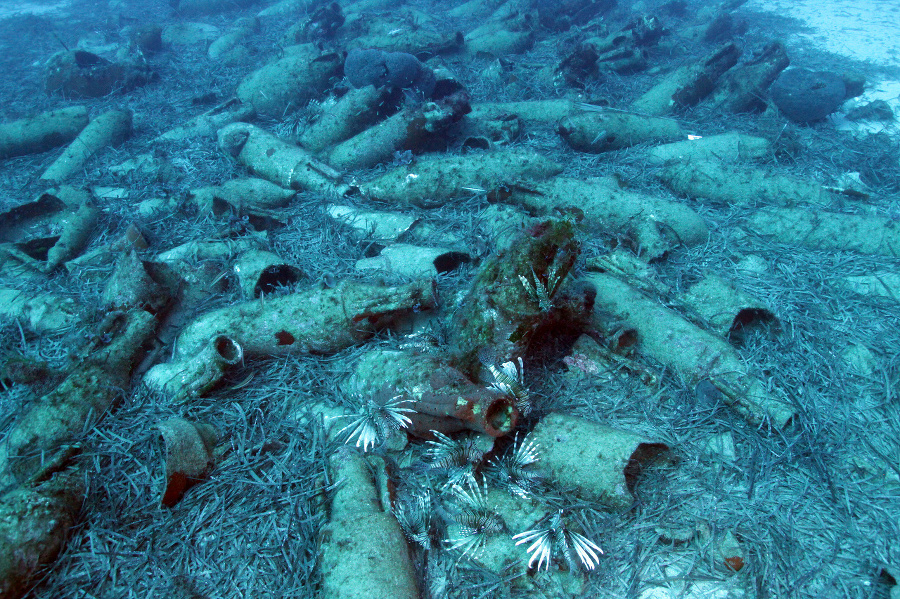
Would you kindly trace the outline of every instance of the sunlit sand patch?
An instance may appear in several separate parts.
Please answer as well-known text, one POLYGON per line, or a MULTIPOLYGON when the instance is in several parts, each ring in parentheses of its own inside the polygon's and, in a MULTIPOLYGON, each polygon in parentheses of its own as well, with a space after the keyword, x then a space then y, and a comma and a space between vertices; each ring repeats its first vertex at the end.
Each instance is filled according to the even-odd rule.
MULTIPOLYGON (((811 0, 751 0, 745 6, 751 9, 773 12, 798 19, 810 27, 811 31, 794 33, 789 39, 793 44, 809 44, 817 48, 856 60, 867 62, 877 66, 900 67, 900 38, 897 34, 897 23, 900 18, 900 6, 884 6, 879 10, 873 10, 873 5, 865 0, 843 0, 839 2, 826 2, 811 0)), ((845 119, 846 110, 877 100, 884 100, 893 110, 895 115, 900 115, 900 82, 896 79, 869 80, 864 94, 846 103, 841 112, 836 113, 830 117, 837 129, 871 133, 885 132, 896 135, 900 134, 896 121, 892 122, 864 121, 858 123, 845 119)))
POLYGON ((70 3, 66 1, 45 3, 35 2, 15 3, 5 6, 0 6, 0 19, 23 15, 43 15, 59 11, 69 6, 70 3))
POLYGON ((836 2, 817 0, 751 0, 744 7, 776 13, 799 19, 806 23, 813 31, 792 34, 797 38, 811 43, 818 48, 855 59, 886 66, 900 66, 900 38, 897 34, 897 24, 900 20, 900 6, 887 3, 875 4, 867 0, 843 0, 836 2))

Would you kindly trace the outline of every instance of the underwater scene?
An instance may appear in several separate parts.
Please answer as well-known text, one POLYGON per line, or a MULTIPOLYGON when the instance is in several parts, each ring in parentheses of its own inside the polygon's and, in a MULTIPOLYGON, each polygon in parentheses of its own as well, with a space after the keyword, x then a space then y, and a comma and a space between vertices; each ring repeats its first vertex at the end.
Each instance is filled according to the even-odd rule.
POLYGON ((3 0, 0 4, 0 416, 0 598, 593 599, 900 599, 900 2, 794 0, 3 0))

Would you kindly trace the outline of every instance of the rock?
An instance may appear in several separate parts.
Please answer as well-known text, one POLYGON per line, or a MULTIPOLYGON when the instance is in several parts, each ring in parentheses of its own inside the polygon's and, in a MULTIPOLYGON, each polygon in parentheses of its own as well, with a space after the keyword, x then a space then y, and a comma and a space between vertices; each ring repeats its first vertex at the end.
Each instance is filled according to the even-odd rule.
POLYGON ((846 99, 847 92, 844 80, 837 74, 826 71, 813 71, 802 68, 795 68, 784 71, 772 85, 770 93, 772 100, 782 113, 791 120, 803 123, 821 120, 836 110, 846 99))
POLYGON ((869 120, 884 121, 892 121, 896 119, 890 104, 883 100, 876 100, 867 104, 854 108, 847 113, 846 118, 853 121, 869 120))
POLYGON ((857 71, 846 71, 840 75, 845 85, 846 91, 845 99, 855 98, 860 96, 865 92, 866 79, 865 75, 857 71))
POLYGON ((131 43, 144 54, 155 54, 163 49, 162 36, 162 27, 158 25, 146 25, 132 31, 130 35, 131 43))
POLYGON ((414 55, 402 52, 386 52, 375 49, 360 50, 355 48, 348 53, 344 66, 345 75, 353 87, 360 88, 371 84, 377 87, 386 86, 403 89, 414 88, 420 91, 427 97, 434 91, 436 80, 433 72, 422 64, 414 55))

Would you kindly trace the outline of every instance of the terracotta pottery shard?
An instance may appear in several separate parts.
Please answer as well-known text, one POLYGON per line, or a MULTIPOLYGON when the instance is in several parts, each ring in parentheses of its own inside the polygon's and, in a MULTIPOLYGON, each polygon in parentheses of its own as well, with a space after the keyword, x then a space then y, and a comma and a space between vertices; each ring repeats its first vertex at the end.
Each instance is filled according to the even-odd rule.
POLYGON ((214 428, 209 424, 191 422, 181 418, 174 418, 160 422, 157 426, 163 438, 166 448, 166 487, 160 503, 170 508, 179 501, 188 489, 202 480, 207 476, 215 460, 214 449, 218 436, 214 428))

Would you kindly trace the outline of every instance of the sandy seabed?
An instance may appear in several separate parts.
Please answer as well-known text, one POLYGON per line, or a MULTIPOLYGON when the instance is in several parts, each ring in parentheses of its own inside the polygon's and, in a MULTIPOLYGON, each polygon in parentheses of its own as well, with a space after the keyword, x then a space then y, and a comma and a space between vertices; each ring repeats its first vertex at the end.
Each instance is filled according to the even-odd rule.
MULTIPOLYGON (((675 196, 661 186, 640 147, 596 156, 572 151, 551 127, 532 129, 521 142, 566 165, 565 175, 583 178, 613 174, 632 189, 683 202, 701 214, 712 230, 708 244, 676 251, 652 266, 653 280, 674 291, 712 272, 763 300, 781 322, 777 334, 751 333, 737 349, 743 363, 774 393, 790 402, 798 415, 786 431, 768 431, 749 425, 728 409, 705 407, 692 386, 651 359, 636 359, 645 372, 615 367, 593 381, 573 382, 560 363, 528 362, 527 383, 537 398, 537 412, 557 410, 659 439, 672 447, 677 460, 644 473, 633 512, 621 516, 578 501, 562 490, 539 489, 538 501, 565 501, 581 531, 606 550, 595 571, 580 578, 581 592, 558 590, 556 574, 530 574, 537 582, 549 582, 539 593, 510 592, 507 578, 436 546, 426 559, 418 555, 423 596, 437 598, 518 596, 665 599, 887 598, 900 575, 900 385, 900 307, 896 295, 862 292, 848 281, 875 275, 890 285, 898 258, 808 248, 747 234, 741 222, 759 205, 730 206, 675 196), (722 566, 721 547, 739 548, 745 566, 737 573, 722 566)), ((325 516, 321 508, 322 473, 337 445, 300 414, 305 403, 325 400, 341 411, 352 407, 335 387, 360 349, 333 356, 296 356, 249 361, 223 388, 191 405, 191 415, 224 430, 231 454, 173 509, 159 507, 163 456, 154 424, 181 411, 138 388, 85 439, 88 492, 83 514, 59 560, 43 574, 31 597, 316 597, 321 579, 316 555, 325 516)), ((278 40, 286 28, 306 15, 301 11, 264 21, 245 62, 225 67, 206 58, 206 41, 170 48, 151 60, 161 80, 125 95, 85 101, 94 115, 123 106, 135 112, 135 135, 121 148, 99 155, 70 183, 89 187, 102 196, 105 228, 91 243, 90 250, 123 233, 144 200, 173 199, 169 215, 139 222, 151 244, 146 259, 179 243, 236 234, 242 224, 199 215, 186 199, 188 190, 247 175, 246 170, 225 158, 212 138, 156 145, 151 138, 210 107, 201 97, 228 98, 246 74, 279 55, 278 40), (108 168, 147 151, 173 166, 174 178, 162 182, 152 174, 113 175, 108 168)), ((749 50, 781 38, 798 66, 864 69, 871 84, 855 105, 881 97, 897 109, 898 12, 882 2, 749 1, 735 13, 750 24, 739 43, 749 50)), ((765 168, 832 186, 867 180, 865 203, 850 195, 841 209, 850 214, 900 215, 896 152, 879 139, 851 137, 850 132, 897 132, 897 123, 849 123, 839 114, 813 126, 793 126, 773 111, 762 115, 718 115, 701 107, 677 115, 686 129, 705 137, 731 129, 790 142, 793 153, 770 159, 765 168)), ((41 64, 64 42, 73 48, 80 40, 97 47, 123 39, 115 23, 179 23, 163 2, 121 2, 121 14, 87 2, 60 23, 54 15, 69 14, 70 3, 0 5, 0 16, 20 29, 4 30, 2 63, 10 75, 0 86, 4 120, 76 102, 43 93, 41 64)), ((268 246, 298 265, 312 281, 359 276, 352 266, 372 250, 326 218, 323 199, 307 193, 280 216, 292 226, 271 231, 268 246)), ((536 67, 560 60, 566 37, 542 30, 535 49, 499 60, 443 58, 477 102, 547 99, 559 91, 532 79, 536 67)), ((474 197, 455 206, 411 212, 440 233, 453 233, 464 249, 486 248, 485 197, 474 197)), ((8 321, 1 328, 3 347, 65 370, 72 350, 91 336, 92 314, 83 329, 55 337, 31 335, 8 321)), ((44 190, 35 179, 59 151, 0 163, 0 208, 28 201, 44 190)), ((594 82, 580 98, 625 106, 655 83, 660 74, 641 73, 594 82)), ((95 306, 110 268, 87 278, 61 273, 35 284, 95 306)), ((710 50, 685 40, 651 55, 661 74, 710 50)), ((31 397, 28 388, 15 386, 0 391, 0 435, 6 432, 31 397)), ((315 112, 314 107, 256 124, 285 136, 295 133, 315 112)), ((605 255, 616 236, 602 234, 584 243, 582 262, 605 255)), ((473 273, 465 268, 440 282, 445 298, 461 293, 473 273)), ((229 305, 242 298, 233 283, 224 292, 210 295, 198 311, 229 305)), ((190 19, 213 25, 223 32, 251 11, 190 19)), ((414 441, 396 461, 420 464, 425 445, 414 441)), ((231 282, 231 264, 206 261, 204 265, 231 282)), ((413 2, 426 13, 443 14, 443 3, 413 2)), ((668 21, 675 28, 697 25, 687 17, 668 21)), ((624 9, 610 23, 620 27, 631 17, 624 9)), ((647 1, 643 8, 654 13, 665 3, 647 1)), ((401 484, 421 473, 406 469, 401 484)), ((383 338, 375 342, 389 348, 397 339, 383 338)), ((555 559, 553 573, 567 567, 555 559)))

